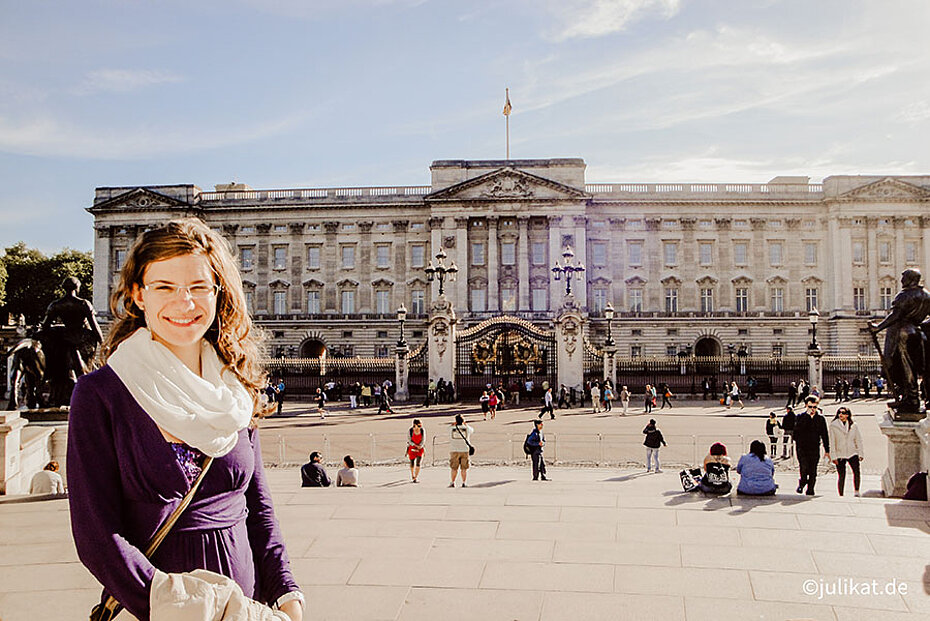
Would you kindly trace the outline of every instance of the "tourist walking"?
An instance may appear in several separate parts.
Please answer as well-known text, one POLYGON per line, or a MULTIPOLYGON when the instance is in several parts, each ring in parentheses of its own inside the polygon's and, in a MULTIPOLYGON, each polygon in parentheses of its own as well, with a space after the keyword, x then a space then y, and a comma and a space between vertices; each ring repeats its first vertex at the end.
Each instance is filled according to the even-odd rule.
POLYGON ((798 392, 797 384, 795 382, 791 382, 788 389, 788 395, 785 408, 793 407, 797 404, 798 392))
POLYGON ((488 420, 488 416, 490 412, 490 396, 486 389, 479 398, 479 402, 484 421, 488 420))
POLYGON ((612 412, 612 403, 615 397, 614 388, 611 382, 608 380, 604 382, 604 387, 602 395, 602 399, 605 412, 612 412))
POLYGON ((793 437, 796 447, 796 453, 799 464, 799 482, 796 493, 801 494, 806 486, 806 495, 813 495, 817 476, 817 468, 820 457, 820 447, 822 443, 826 457, 830 459, 830 440, 826 422, 819 412, 819 400, 815 397, 808 397, 805 403, 805 412, 797 416, 793 437))
POLYGON ((366 383, 362 385, 360 392, 362 402, 365 407, 370 407, 372 403, 371 399, 372 397, 372 389, 371 385, 366 383))
POLYGON ((673 395, 668 385, 668 384, 663 383, 661 391, 662 393, 662 403, 660 409, 665 409, 666 405, 670 408, 672 408, 671 399, 673 395))
POLYGON ((644 391, 644 411, 646 414, 650 414, 655 404, 652 389, 652 385, 646 384, 644 391))
POLYGON ((356 469, 354 461, 350 454, 344 457, 344 467, 337 472, 336 487, 358 487, 358 470, 356 469))
POLYGON ((739 403, 741 410, 745 407, 741 397, 740 389, 736 381, 731 382, 730 398, 731 404, 739 403))
MULTIPOLYGON (((195 504, 157 548, 158 566, 179 574, 204 569, 223 575, 215 585, 199 581, 205 597, 239 588, 245 596, 259 601, 267 619, 273 613, 267 607, 277 604, 290 620, 302 619, 302 594, 293 576, 265 476, 259 434, 253 423, 259 393, 266 383, 258 332, 253 329, 236 264, 225 239, 198 219, 188 218, 141 232, 128 253, 112 296, 113 319, 102 352, 106 365, 78 380, 70 404, 67 474, 72 532, 77 555, 110 597, 104 607, 113 612, 119 604, 138 619, 149 619, 152 594, 173 578, 154 566, 144 553, 150 538, 183 497, 196 490, 195 504)), ((184 603, 179 616, 197 614, 184 603)))
POLYGON ((389 395, 389 391, 387 386, 383 386, 380 390, 379 407, 377 414, 379 415, 383 412, 390 414, 394 413, 391 407, 391 400, 389 395))
POLYGON ((777 418, 777 412, 770 412, 769 418, 765 424, 765 432, 769 439, 771 450, 771 456, 773 459, 777 456, 778 433, 781 426, 777 418))
POLYGON ((599 387, 597 382, 592 382, 590 386, 590 393, 592 405, 592 409, 593 413, 597 413, 601 412, 602 407, 601 395, 601 391, 599 387))
POLYGON ((489 395, 488 406, 489 411, 491 420, 495 418, 498 405, 500 401, 498 396, 499 394, 497 390, 492 390, 489 395))
POLYGON ((554 412, 552 391, 551 386, 545 389, 543 406, 539 413, 539 419, 546 413, 548 413, 551 420, 555 418, 554 412))
POLYGON ((793 434, 796 423, 796 415, 792 407, 787 407, 786 412, 782 419, 781 425, 783 436, 783 449, 782 458, 788 459, 790 450, 790 456, 794 456, 794 451, 793 434))
POLYGON ((619 398, 621 402, 622 410, 622 415, 626 415, 628 412, 630 400, 632 395, 627 386, 623 385, 619 394, 619 398))
POLYGON ((539 419, 534 421, 534 429, 527 437, 525 441, 530 451, 530 455, 532 462, 532 475, 534 481, 539 480, 548 481, 546 468, 543 456, 545 441, 545 437, 543 431, 543 421, 539 419))
POLYGON ((450 459, 451 477, 450 488, 455 487, 455 482, 458 473, 461 469, 462 487, 466 487, 467 471, 470 465, 469 460, 470 453, 472 449, 471 439, 474 429, 470 426, 465 424, 462 415, 456 415, 454 423, 450 431, 450 459))
POLYGON ((425 432, 419 419, 414 419, 412 426, 408 431, 408 435, 406 455, 410 463, 411 478, 413 483, 417 483, 421 466, 422 458, 425 452, 425 432))
POLYGON ((777 485, 774 480, 774 462, 767 456, 764 443, 758 440, 753 440, 750 445, 749 452, 741 457, 736 467, 736 471, 740 476, 737 492, 738 495, 765 496, 776 494, 777 485))
POLYGON ((844 495, 846 468, 847 462, 853 472, 853 479, 854 495, 858 497, 860 493, 860 464, 864 456, 862 437, 858 426, 854 424, 852 413, 848 407, 843 406, 839 408, 829 427, 830 446, 833 448, 832 459, 837 468, 839 497, 844 495))
POLYGON ((361 391, 361 387, 359 382, 357 382, 349 388, 350 409, 357 409, 358 405, 358 398, 361 391))
POLYGON ((321 420, 325 420, 325 416, 326 394, 319 386, 316 390, 315 398, 317 402, 317 410, 321 420))
POLYGON ((643 430, 643 434, 646 436, 643 444, 646 448, 646 457, 647 473, 652 470, 653 461, 655 465, 655 472, 661 472, 659 457, 659 451, 661 446, 667 446, 661 431, 657 428, 655 419, 651 419, 643 430))
POLYGON ((281 416, 285 394, 285 383, 283 378, 279 378, 278 382, 275 386, 275 399, 277 406, 277 414, 281 416))

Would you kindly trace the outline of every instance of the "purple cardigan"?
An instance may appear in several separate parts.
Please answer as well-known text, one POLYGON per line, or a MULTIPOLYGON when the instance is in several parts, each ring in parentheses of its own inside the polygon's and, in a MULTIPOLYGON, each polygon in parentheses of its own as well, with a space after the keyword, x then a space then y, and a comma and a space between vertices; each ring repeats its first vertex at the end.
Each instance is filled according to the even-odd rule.
POLYGON ((204 568, 233 578, 246 595, 269 605, 286 593, 299 590, 291 573, 284 542, 273 510, 271 494, 263 471, 258 431, 242 430, 233 452, 215 460, 192 501, 150 562, 141 549, 191 487, 173 449, 111 368, 106 366, 79 379, 72 396, 69 423, 67 470, 72 531, 79 558, 101 584, 131 613, 142 621, 149 619, 149 591, 155 567, 169 573, 204 568))

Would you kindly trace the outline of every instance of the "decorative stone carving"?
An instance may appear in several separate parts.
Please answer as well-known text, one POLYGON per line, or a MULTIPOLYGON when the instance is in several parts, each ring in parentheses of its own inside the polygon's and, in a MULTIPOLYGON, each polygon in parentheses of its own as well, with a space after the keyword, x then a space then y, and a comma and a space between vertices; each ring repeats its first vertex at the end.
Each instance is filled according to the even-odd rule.
POLYGON ((930 193, 917 186, 897 179, 886 178, 853 190, 843 195, 843 199, 860 199, 886 201, 895 201, 900 200, 911 201, 917 199, 925 199, 930 197, 930 193))
POLYGON ((445 218, 441 217, 430 217, 428 220, 428 225, 431 230, 441 228, 444 222, 445 218))
POLYGON ((732 225, 732 218, 724 217, 722 218, 715 218, 715 222, 717 229, 722 231, 726 230, 730 230, 732 225))
POLYGON ((271 223, 260 223, 256 225, 256 230, 258 234, 266 235, 270 232, 271 228, 271 223))
POLYGON ((575 246, 575 236, 571 234, 563 234, 561 237, 561 246, 563 249, 568 246, 574 248, 575 246))
POLYGON ((373 221, 366 221, 358 223, 359 231, 364 234, 369 234, 373 226, 373 221))
POLYGON ((396 220, 392 222, 394 231, 396 233, 406 232, 408 228, 409 222, 408 220, 396 220))
POLYGON ((625 230, 626 218, 608 218, 609 225, 612 231, 621 231, 625 230))
POLYGON ((292 222, 288 224, 289 230, 292 235, 302 235, 307 224, 303 222, 292 222))
POLYGON ((588 219, 587 216, 574 216, 573 218, 575 227, 586 227, 588 219))
POLYGON ((492 198, 528 198, 534 196, 534 191, 530 186, 526 179, 513 175, 500 175, 492 181, 488 188, 481 193, 481 196, 492 198))
POLYGON ((231 236, 235 235, 238 231, 239 225, 235 223, 227 223, 222 225, 224 235, 231 236))
POLYGON ((335 234, 338 230, 340 223, 338 222, 323 222, 323 226, 325 233, 330 235, 335 234))
POLYGON ((800 230, 801 224, 801 218, 787 218, 785 221, 789 231, 796 231, 800 230))
POLYGON ((750 218, 751 227, 753 231, 760 231, 765 230, 767 222, 766 218, 750 218))
POLYGON ((683 217, 679 219, 682 230, 687 231, 692 231, 694 230, 697 219, 693 217, 683 217))
POLYGON ((645 225, 647 231, 656 231, 660 230, 662 221, 662 217, 648 217, 644 219, 645 225))
POLYGON ((442 244, 444 248, 449 249, 455 248, 456 244, 456 239, 454 235, 444 236, 442 244))
POLYGON ((563 323, 562 336, 565 350, 570 360, 577 349, 577 344, 580 333, 580 324, 575 318, 569 318, 563 323))
POLYGON ((432 339, 437 351, 438 357, 441 361, 448 346, 449 325, 443 321, 438 321, 433 325, 432 332, 432 339))

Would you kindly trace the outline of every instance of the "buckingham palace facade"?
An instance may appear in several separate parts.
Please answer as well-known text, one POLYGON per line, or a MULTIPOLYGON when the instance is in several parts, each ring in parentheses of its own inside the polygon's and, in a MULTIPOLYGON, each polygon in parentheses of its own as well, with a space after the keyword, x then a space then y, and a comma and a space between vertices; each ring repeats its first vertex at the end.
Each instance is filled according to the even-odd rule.
POLYGON ((753 355, 802 355, 810 340, 809 310, 819 310, 818 341, 828 354, 849 355, 873 353, 865 323, 887 312, 904 268, 930 266, 930 176, 832 176, 815 185, 805 177, 777 177, 763 184, 695 183, 588 183, 583 159, 433 161, 429 186, 365 187, 254 190, 243 184, 223 184, 208 193, 191 184, 98 188, 90 212, 95 218, 94 305, 104 322, 108 317, 108 298, 127 252, 139 232, 176 217, 198 216, 222 234, 238 257, 250 309, 257 322, 269 332, 270 356, 390 356, 399 334, 396 308, 407 307, 406 337, 414 347, 424 340, 428 310, 439 283, 428 281, 425 269, 441 249, 458 268, 457 279, 444 285, 462 327, 502 313, 548 326, 563 300, 565 283, 553 280, 552 268, 568 246, 586 270, 572 282, 574 295, 589 318, 586 330, 591 342, 604 341, 604 309, 609 302, 617 311, 611 328, 621 356, 662 356, 687 351, 699 355, 719 355, 729 346, 740 346, 753 355))

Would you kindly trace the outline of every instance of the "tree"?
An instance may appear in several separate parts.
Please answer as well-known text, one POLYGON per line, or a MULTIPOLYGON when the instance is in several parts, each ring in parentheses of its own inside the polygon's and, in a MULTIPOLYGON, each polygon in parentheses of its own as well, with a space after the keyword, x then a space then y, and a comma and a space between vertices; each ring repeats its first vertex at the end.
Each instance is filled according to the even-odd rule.
POLYGON ((6 296, 2 306, 3 312, 14 316, 23 315, 28 324, 36 324, 42 320, 49 304, 65 293, 61 285, 65 277, 76 276, 82 283, 82 296, 88 296, 87 292, 92 291, 93 259, 91 253, 65 248, 49 258, 39 250, 27 247, 25 243, 20 242, 15 245, 7 248, 0 262, 6 267, 6 296))
POLYGON ((7 276, 7 272, 5 264, 3 257, 0 257, 0 308, 4 307, 5 300, 6 286, 7 276))

